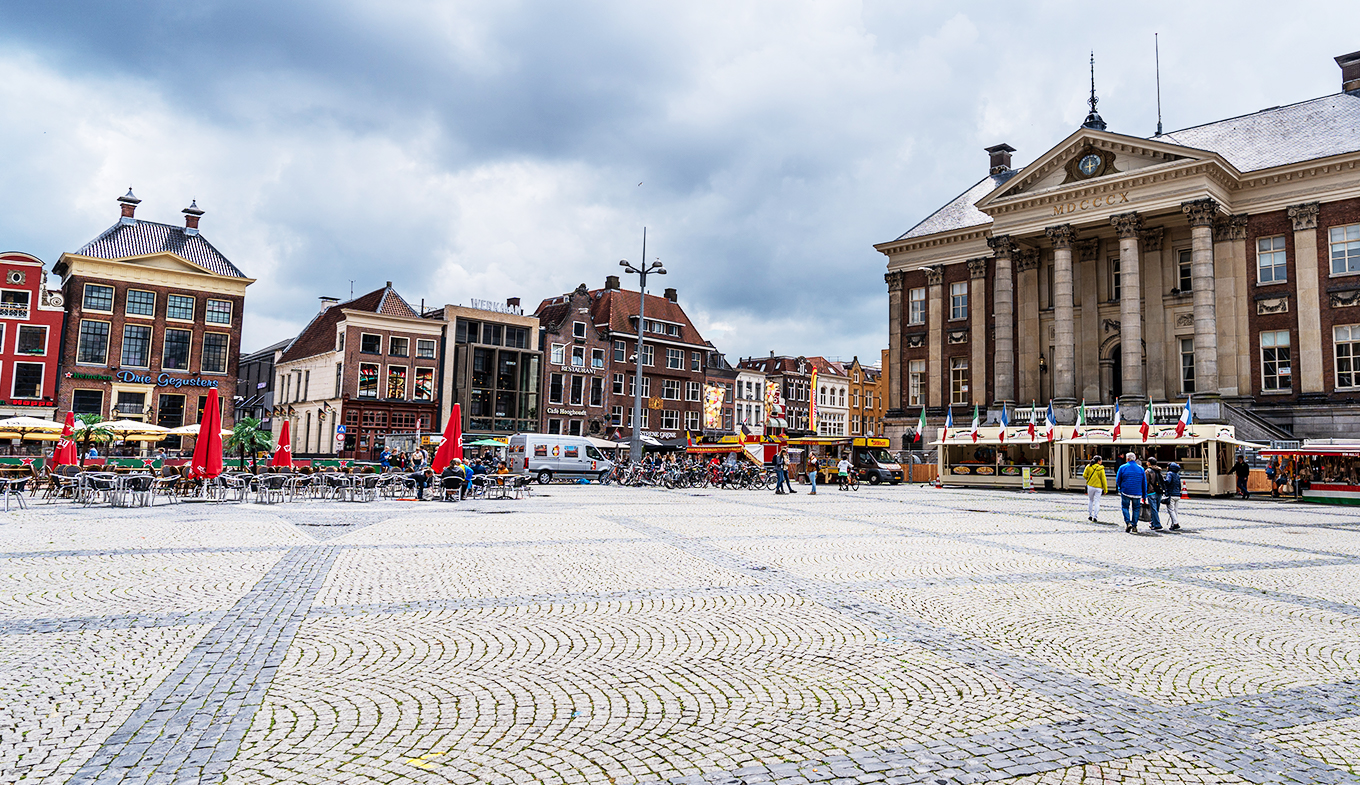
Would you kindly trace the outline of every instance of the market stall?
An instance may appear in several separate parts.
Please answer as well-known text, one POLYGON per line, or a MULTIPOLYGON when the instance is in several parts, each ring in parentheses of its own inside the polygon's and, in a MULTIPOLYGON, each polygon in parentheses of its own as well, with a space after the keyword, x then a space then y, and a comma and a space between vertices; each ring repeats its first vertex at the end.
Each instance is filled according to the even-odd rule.
POLYGON ((1306 442, 1302 447, 1287 449, 1263 449, 1262 455, 1278 461, 1277 472, 1288 478, 1291 491, 1295 487, 1304 501, 1333 504, 1360 505, 1360 442, 1324 444, 1306 442))
MULTIPOLYGON (((1230 472, 1237 448, 1260 450, 1264 445, 1237 440, 1232 426, 1213 424, 1192 424, 1178 437, 1174 426, 1153 426, 1145 441, 1137 423, 1124 423, 1118 440, 1114 438, 1111 427, 1088 428, 1078 437, 1057 441, 1060 487, 1069 490, 1082 490, 1085 485, 1082 472, 1094 456, 1101 455, 1111 484, 1115 473, 1131 451, 1141 460, 1154 456, 1162 467, 1171 462, 1180 463, 1182 479, 1189 494, 1212 495, 1232 494, 1236 483, 1230 472)), ((1062 426, 1062 430, 1071 433, 1071 426, 1062 426)))
POLYGON ((942 485, 1022 488, 1026 468, 1036 487, 1042 488, 1055 477, 1054 443, 1040 438, 1031 440, 1026 426, 1006 428, 1004 439, 1000 426, 981 426, 976 440, 968 429, 950 431, 947 439, 942 439, 943 429, 937 431, 937 440, 931 443, 937 450, 937 467, 942 485))

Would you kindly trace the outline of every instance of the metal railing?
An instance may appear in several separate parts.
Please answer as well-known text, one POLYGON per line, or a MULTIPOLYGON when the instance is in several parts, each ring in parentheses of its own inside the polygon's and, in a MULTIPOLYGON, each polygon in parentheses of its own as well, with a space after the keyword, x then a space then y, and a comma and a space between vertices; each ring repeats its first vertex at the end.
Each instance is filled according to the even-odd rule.
POLYGON ((30 310, 28 303, 10 303, 0 302, 0 318, 28 320, 29 316, 30 310))

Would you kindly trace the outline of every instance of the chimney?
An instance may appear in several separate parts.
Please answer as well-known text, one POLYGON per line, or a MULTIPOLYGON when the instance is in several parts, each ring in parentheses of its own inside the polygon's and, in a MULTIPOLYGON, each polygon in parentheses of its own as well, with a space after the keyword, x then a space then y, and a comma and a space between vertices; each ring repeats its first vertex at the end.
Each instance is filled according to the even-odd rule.
POLYGON ((664 291, 664 295, 667 300, 673 303, 677 302, 678 296, 676 288, 666 288, 664 291))
POLYGON ((1360 51, 1336 57, 1335 60, 1342 70, 1342 91, 1352 94, 1360 94, 1360 51))
POLYGON ((385 288, 390 289, 392 288, 392 282, 390 281, 386 281, 385 284, 385 288))
POLYGON ((185 235, 198 235, 200 217, 205 213, 198 208, 194 199, 190 206, 181 211, 185 216, 185 235))
POLYGON ((620 278, 616 275, 609 275, 606 278, 604 289, 609 290, 620 290, 620 278))
POLYGON ((320 296, 321 306, 321 313, 325 312, 331 307, 339 303, 339 299, 338 298, 327 296, 320 296))
POLYGON ((993 175, 1011 170, 1011 153, 1016 150, 1006 143, 1002 143, 985 149, 990 154, 989 173, 993 175))
POLYGON ((120 204, 121 212, 120 223, 127 225, 135 225, 136 221, 134 217, 136 206, 142 201, 134 195, 130 186, 128 192, 117 200, 120 204))
POLYGON ((521 304, 521 299, 517 297, 507 298, 507 306, 512 309, 519 308, 521 304))

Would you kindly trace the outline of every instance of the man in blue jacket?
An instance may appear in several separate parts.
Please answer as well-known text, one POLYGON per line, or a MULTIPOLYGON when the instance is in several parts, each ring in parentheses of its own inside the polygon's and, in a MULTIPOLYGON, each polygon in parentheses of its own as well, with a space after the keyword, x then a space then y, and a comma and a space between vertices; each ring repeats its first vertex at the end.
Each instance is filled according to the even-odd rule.
POLYGON ((1126 455, 1126 463, 1121 466, 1116 475, 1115 484, 1121 498, 1121 507, 1126 525, 1126 532, 1136 532, 1143 500, 1147 493, 1147 482, 1144 469, 1138 465, 1136 455, 1131 452, 1126 455))

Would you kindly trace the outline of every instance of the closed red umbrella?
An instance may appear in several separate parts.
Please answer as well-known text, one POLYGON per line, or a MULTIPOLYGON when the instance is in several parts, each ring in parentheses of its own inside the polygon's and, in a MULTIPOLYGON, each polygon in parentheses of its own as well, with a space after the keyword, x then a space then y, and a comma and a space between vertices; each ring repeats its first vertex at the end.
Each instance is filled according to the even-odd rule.
POLYGON ((445 429, 443 441, 438 448, 434 457, 431 468, 437 474, 441 473, 446 468, 453 458, 463 459, 463 453, 461 441, 462 436, 461 425, 461 412, 459 403, 454 403, 451 415, 445 429))
POLYGON ((207 399, 191 464, 191 476, 201 478, 214 478, 222 473, 223 465, 223 444, 221 434, 221 416, 217 388, 211 388, 207 399))
POLYGON ((64 428, 53 456, 53 466, 70 465, 76 465, 78 461, 77 445, 72 437, 74 429, 74 412, 67 412, 64 428))
POLYGON ((272 457, 270 464, 273 467, 279 467, 292 468, 293 464, 291 452, 290 433, 290 420, 284 419, 277 447, 272 457))

